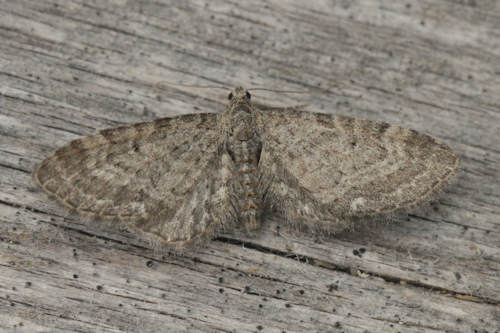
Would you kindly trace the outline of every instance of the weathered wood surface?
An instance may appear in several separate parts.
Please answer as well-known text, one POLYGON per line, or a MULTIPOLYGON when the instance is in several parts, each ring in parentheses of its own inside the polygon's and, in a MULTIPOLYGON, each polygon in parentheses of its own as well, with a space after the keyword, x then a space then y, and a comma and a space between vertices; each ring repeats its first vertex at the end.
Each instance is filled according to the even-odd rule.
POLYGON ((403 2, 363 0, 357 1, 119 1, 0 1, 0 332, 175 332, 179 331, 264 332, 500 332, 500 1, 435 0, 403 2), (253 239, 231 234, 210 243, 208 247, 173 256, 155 252, 126 232, 103 229, 69 214, 35 187, 30 175, 35 165, 54 149, 79 136, 119 124, 149 120, 168 115, 197 112, 221 112, 225 105, 225 90, 167 87, 160 90, 154 85, 163 80, 196 84, 218 84, 308 90, 308 95, 254 93, 254 100, 277 105, 309 104, 309 110, 380 120, 422 131, 448 143, 463 161, 457 181, 446 189, 434 210, 414 214, 395 223, 360 230, 320 241, 275 229, 279 220, 269 221, 261 236, 253 239))

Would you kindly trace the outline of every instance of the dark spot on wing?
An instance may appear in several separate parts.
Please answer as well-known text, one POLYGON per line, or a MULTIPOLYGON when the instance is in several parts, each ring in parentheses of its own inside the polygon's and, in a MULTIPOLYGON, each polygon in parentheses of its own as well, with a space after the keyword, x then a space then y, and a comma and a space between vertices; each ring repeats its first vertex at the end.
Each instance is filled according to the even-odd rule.
POLYGON ((390 126, 391 128, 391 125, 387 123, 380 123, 377 130, 381 134, 385 133, 390 126))

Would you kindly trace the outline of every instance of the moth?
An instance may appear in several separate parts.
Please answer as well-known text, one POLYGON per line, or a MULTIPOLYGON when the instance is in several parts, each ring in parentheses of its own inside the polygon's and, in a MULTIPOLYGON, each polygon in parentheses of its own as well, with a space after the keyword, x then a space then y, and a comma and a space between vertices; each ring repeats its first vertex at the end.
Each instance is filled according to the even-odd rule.
POLYGON ((219 114, 205 113, 176 116, 107 129, 75 140, 57 150, 38 165, 33 174, 35 182, 52 197, 72 211, 98 221, 112 221, 138 233, 145 239, 155 244, 181 248, 239 228, 252 235, 260 229, 266 213, 274 211, 283 215, 290 227, 308 232, 329 234, 339 232, 362 220, 390 215, 417 205, 435 195, 456 173, 460 161, 447 145, 413 130, 380 122, 309 112, 294 108, 260 108, 252 104, 250 92, 239 86, 229 94, 229 103, 225 111, 219 114))

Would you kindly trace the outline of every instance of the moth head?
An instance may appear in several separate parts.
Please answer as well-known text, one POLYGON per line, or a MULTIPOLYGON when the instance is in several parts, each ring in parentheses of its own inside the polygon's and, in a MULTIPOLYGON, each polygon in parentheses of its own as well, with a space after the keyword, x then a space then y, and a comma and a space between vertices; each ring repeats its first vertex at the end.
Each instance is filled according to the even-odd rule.
POLYGON ((245 89, 241 87, 238 87, 233 90, 233 91, 229 93, 228 98, 229 100, 233 102, 238 101, 249 101, 251 98, 251 94, 245 89))

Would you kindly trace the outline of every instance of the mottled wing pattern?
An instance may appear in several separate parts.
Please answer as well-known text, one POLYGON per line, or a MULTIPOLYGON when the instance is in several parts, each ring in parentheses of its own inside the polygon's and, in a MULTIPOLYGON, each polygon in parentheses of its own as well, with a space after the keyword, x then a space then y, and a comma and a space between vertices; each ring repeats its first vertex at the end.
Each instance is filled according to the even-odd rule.
POLYGON ((59 149, 41 163, 34 172, 35 181, 49 194, 66 206, 80 214, 99 220, 121 221, 125 225, 140 232, 153 242, 183 245, 207 234, 211 235, 216 229, 212 215, 223 207, 220 191, 224 190, 221 176, 213 176, 219 166, 217 114, 194 114, 183 116, 159 119, 155 121, 108 129, 73 141, 68 145, 59 149))
POLYGON ((456 172, 459 160, 447 146, 428 136, 412 130, 379 122, 354 119, 349 117, 335 116, 290 109, 286 110, 262 110, 264 128, 262 138, 264 144, 259 167, 269 184, 266 203, 281 209, 290 222, 302 227, 333 232, 340 231, 356 220, 372 216, 386 215, 401 209, 412 207, 436 193, 456 172))

